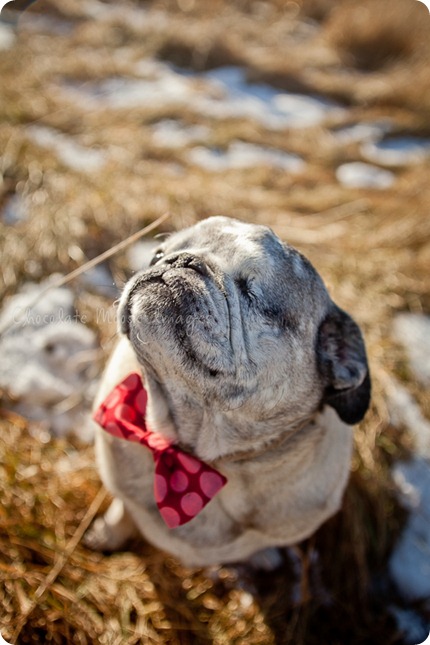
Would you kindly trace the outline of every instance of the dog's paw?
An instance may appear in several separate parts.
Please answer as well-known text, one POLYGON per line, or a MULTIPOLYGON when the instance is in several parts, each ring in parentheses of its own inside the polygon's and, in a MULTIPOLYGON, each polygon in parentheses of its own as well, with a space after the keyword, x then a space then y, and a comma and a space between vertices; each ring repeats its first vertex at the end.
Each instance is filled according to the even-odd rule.
POLYGON ((111 552, 119 549, 122 545, 122 539, 120 542, 117 536, 115 536, 103 517, 101 517, 96 519, 84 535, 82 541, 84 545, 91 550, 103 552, 111 552))
POLYGON ((85 546, 95 551, 112 552, 121 549, 129 540, 137 535, 137 531, 121 500, 115 499, 103 517, 97 518, 85 534, 82 541, 85 546))

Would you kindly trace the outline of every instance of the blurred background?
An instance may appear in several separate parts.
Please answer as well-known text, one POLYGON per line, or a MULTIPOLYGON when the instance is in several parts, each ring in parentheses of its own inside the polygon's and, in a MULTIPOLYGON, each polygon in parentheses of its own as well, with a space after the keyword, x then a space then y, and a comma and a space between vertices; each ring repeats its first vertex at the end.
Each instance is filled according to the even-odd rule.
POLYGON ((2 300, 0 315, 0 632, 9 642, 223 644, 421 643, 430 632, 430 14, 417 0, 230 0, 74 0, 25 2, 18 0, 2 10, 0 25, 0 280, 2 300), (100 487, 87 418, 97 381, 116 337, 115 302, 126 280, 149 261, 153 239, 146 238, 62 286, 48 286, 166 213, 171 214, 156 233, 165 233, 218 213, 269 226, 308 256, 323 277, 334 300, 354 316, 365 334, 373 378, 373 400, 370 412, 357 429, 351 477, 342 511, 312 538, 285 553, 285 564, 273 574, 254 573, 242 565, 203 571, 188 570, 146 544, 136 543, 130 551, 106 556, 70 545, 100 487))

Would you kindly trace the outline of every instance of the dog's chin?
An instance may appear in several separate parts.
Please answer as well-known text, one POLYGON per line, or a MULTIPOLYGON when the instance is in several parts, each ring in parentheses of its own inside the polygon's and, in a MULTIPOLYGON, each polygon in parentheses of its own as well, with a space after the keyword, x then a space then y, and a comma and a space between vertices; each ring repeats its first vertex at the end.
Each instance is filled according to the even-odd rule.
POLYGON ((172 329, 165 328, 162 334, 157 333, 158 329, 153 329, 151 324, 146 325, 139 321, 139 325, 131 326, 129 338, 138 359, 145 364, 150 365, 155 374, 172 371, 177 373, 182 371, 187 374, 195 374, 200 378, 205 377, 213 379, 218 376, 225 375, 229 372, 229 366, 223 358, 223 352, 217 350, 215 342, 205 333, 197 334, 191 339, 178 328, 178 324, 172 329))
POLYGON ((224 353, 216 350, 216 343, 210 335, 196 333, 192 339, 178 341, 177 329, 165 329, 163 334, 158 333, 157 325, 131 326, 129 338, 139 362, 145 374, 161 384, 174 383, 176 390, 186 392, 186 398, 192 397, 196 404, 215 405, 226 412, 241 407, 251 394, 250 388, 238 382, 236 370, 232 370, 231 361, 225 361, 224 353))

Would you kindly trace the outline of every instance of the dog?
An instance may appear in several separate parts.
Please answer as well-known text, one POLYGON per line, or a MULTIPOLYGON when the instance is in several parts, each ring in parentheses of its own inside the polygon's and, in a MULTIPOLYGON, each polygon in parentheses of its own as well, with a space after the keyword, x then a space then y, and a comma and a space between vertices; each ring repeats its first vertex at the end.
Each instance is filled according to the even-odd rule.
POLYGON ((115 498, 104 516, 97 519, 88 533, 86 543, 97 550, 119 550, 137 531, 149 542, 191 567, 244 561, 265 550, 293 545, 313 534, 319 526, 339 509, 349 474, 353 437, 352 426, 361 420, 369 406, 371 385, 364 341, 357 323, 333 302, 319 274, 302 254, 280 240, 269 228, 224 217, 212 217, 171 235, 156 250, 148 268, 139 272, 127 283, 118 306, 120 338, 103 376, 95 404, 95 410, 129 373, 141 376, 146 394, 145 425, 168 445, 177 447, 197 463, 214 468, 219 486, 212 499, 189 521, 169 529, 154 498, 154 458, 147 446, 96 427, 96 453, 101 479, 115 498))

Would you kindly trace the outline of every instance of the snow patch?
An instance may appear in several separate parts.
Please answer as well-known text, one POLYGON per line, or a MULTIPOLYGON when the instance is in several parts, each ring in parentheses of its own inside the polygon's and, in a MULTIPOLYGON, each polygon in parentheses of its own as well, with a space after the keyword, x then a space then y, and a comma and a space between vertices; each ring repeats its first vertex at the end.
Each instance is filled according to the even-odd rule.
POLYGON ((160 147, 173 148, 181 148, 200 140, 204 140, 209 136, 210 132, 209 128, 201 125, 186 126, 178 121, 171 119, 166 119, 155 124, 152 129, 152 138, 154 143, 160 147))
POLYGON ((119 290, 116 285, 111 272, 107 264, 99 264, 92 268, 87 270, 81 275, 79 280, 82 285, 91 292, 97 293, 108 298, 116 299, 119 295, 119 290))
POLYGON ((372 162, 387 166, 395 167, 420 163, 430 157, 430 140, 419 137, 394 137, 381 140, 382 141, 364 143, 361 147, 361 152, 364 158, 372 162))
POLYGON ((83 103, 85 108, 130 109, 140 107, 150 109, 156 109, 168 105, 183 105, 192 100, 193 86, 192 82, 185 78, 168 72, 167 68, 154 78, 144 79, 135 79, 119 77, 113 77, 97 83, 85 83, 84 85, 70 84, 63 86, 63 90, 73 99, 83 103))
POLYGON ((127 258, 130 268, 135 272, 137 272, 148 268, 156 248, 160 245, 160 241, 156 239, 152 239, 148 238, 135 243, 127 250, 127 258))
POLYGON ((197 76, 211 82, 214 88, 218 89, 218 96, 202 98, 198 103, 200 110, 215 118, 242 118, 247 117, 255 120, 265 127, 276 130, 288 127, 300 127, 313 126, 323 122, 328 116, 339 115, 344 112, 338 105, 324 98, 280 91, 265 83, 247 83, 245 70, 239 67, 228 66, 215 69, 197 76))
POLYGON ((73 99, 82 102, 88 107, 118 109, 142 107, 151 109, 169 106, 185 106, 193 111, 216 119, 237 118, 249 118, 259 123, 264 127, 275 130, 290 127, 304 127, 319 124, 329 116, 338 116, 344 112, 339 105, 320 97, 283 92, 263 83, 247 83, 245 69, 232 66, 220 68, 199 74, 180 69, 157 61, 143 60, 136 64, 134 72, 142 77, 137 79, 114 77, 98 83, 88 83, 80 86, 69 84, 62 89, 73 99))
POLYGON ((391 121, 385 120, 384 121, 368 122, 358 123, 342 127, 335 130, 332 133, 339 143, 346 144, 380 140, 380 139, 392 129, 391 121))
POLYGON ((94 392, 94 371, 97 355, 95 333, 79 321, 73 305, 74 297, 72 292, 65 288, 55 288, 45 291, 49 281, 39 285, 28 283, 19 293, 8 300, 0 315, 0 328, 3 332, 0 341, 0 353, 2 357, 2 369, 0 373, 0 385, 16 402, 15 411, 38 423, 52 434, 63 435, 73 432, 87 441, 92 433, 87 417, 90 402, 94 392))
POLYGON ((103 167, 107 159, 106 152, 82 146, 71 138, 52 128, 37 125, 33 125, 27 127, 27 133, 30 139, 40 146, 44 148, 53 150, 62 163, 75 170, 87 172, 91 172, 99 170, 103 167))
POLYGON ((14 31, 12 27, 5 23, 0 21, 0 51, 4 51, 8 50, 12 48, 16 41, 16 36, 14 31))
POLYGON ((381 190, 391 187, 395 181, 395 175, 391 172, 366 163, 358 162, 352 162, 343 164, 336 169, 336 177, 340 184, 348 188, 378 189, 381 190))
POLYGON ((425 387, 430 387, 430 316, 418 313, 401 313, 395 317, 393 325, 393 333, 396 340, 405 348, 412 372, 419 383, 425 387))
POLYGON ((306 166, 305 162, 298 156, 278 150, 237 141, 230 144, 226 151, 219 150, 202 147, 196 147, 189 152, 187 157, 190 162, 207 170, 217 172, 232 169, 242 169, 262 166, 269 166, 290 172, 297 173, 303 170, 306 166))
POLYGON ((393 469, 394 479, 399 489, 401 500, 410 513, 406 526, 394 550, 389 563, 389 569, 391 576, 403 598, 409 602, 430 599, 430 462, 421 458, 416 457, 407 462, 398 462, 393 469))
POLYGON ((10 225, 15 225, 26 220, 28 215, 28 212, 23 199, 20 195, 14 194, 6 203, 1 213, 1 218, 5 224, 10 225))

